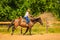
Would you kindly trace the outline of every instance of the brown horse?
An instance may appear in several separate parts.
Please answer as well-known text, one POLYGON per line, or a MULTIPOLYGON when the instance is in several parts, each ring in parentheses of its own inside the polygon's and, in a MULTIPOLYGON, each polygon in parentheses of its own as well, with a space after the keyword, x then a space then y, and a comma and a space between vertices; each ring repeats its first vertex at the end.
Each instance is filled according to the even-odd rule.
POLYGON ((36 18, 32 17, 31 19, 30 17, 30 21, 29 24, 27 24, 25 19, 24 19, 20 16, 19 18, 12 21, 8 28, 8 31, 13 24, 12 31, 12 36, 13 34, 15 29, 19 26, 21 26, 21 35, 22 33, 22 27, 27 28, 24 34, 26 34, 28 31, 29 30, 31 36, 31 29, 36 22, 39 22, 42 26, 43 24, 43 23, 40 17, 36 18))

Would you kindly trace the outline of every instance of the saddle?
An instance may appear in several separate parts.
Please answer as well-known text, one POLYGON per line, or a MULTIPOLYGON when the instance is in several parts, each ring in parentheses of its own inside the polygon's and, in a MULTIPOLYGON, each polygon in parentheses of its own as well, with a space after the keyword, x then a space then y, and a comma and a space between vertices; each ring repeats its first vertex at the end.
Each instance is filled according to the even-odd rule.
POLYGON ((27 22, 26 24, 26 19, 23 18, 21 21, 21 24, 19 25, 23 25, 24 27, 24 25, 28 26, 27 22))
POLYGON ((20 21, 25 22, 26 22, 26 20, 24 18, 20 21))

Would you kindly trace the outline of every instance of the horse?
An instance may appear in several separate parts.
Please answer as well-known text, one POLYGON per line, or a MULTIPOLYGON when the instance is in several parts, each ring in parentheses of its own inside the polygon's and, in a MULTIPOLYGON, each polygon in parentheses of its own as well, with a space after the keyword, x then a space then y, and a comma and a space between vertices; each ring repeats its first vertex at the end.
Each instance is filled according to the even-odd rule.
POLYGON ((20 16, 20 17, 12 21, 8 28, 8 32, 11 26, 12 28, 12 31, 11 35, 13 35, 15 29, 19 26, 21 26, 21 35, 22 33, 22 28, 26 28, 25 34, 24 32, 23 35, 25 35, 28 31, 29 29, 29 33, 31 36, 31 30, 33 26, 36 22, 39 22, 42 26, 43 24, 42 19, 39 17, 36 18, 32 17, 31 16, 29 24, 27 24, 25 19, 20 16), (12 27, 12 26, 13 26, 14 27, 12 27))

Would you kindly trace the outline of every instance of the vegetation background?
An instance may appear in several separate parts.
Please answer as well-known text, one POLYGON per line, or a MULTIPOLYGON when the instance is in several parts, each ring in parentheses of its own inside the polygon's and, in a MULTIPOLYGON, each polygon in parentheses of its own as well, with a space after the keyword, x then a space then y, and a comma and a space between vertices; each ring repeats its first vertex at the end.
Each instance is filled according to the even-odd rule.
POLYGON ((36 16, 40 14, 42 14, 42 12, 52 12, 53 15, 59 19, 60 19, 60 0, 0 0, 0 21, 10 21, 20 16, 24 16, 25 13, 27 8, 29 8, 31 10, 31 14, 34 16, 36 16))

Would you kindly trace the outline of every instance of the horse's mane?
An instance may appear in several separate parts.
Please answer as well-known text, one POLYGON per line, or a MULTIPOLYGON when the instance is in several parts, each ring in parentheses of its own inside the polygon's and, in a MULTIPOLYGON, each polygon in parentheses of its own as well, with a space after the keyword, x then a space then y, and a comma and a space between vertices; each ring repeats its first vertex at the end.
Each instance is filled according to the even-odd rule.
POLYGON ((39 20, 41 18, 39 17, 31 19, 32 23, 33 22, 35 21, 35 22, 39 20))

